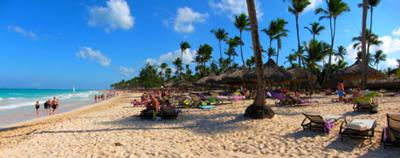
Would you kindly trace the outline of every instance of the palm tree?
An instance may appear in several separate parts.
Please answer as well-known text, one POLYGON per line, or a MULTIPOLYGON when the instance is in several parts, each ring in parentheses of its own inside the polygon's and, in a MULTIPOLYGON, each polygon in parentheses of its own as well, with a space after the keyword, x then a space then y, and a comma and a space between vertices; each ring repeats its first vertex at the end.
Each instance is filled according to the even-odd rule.
MULTIPOLYGON (((329 23, 331 35, 331 52, 333 52, 335 36, 336 34, 336 23, 337 17, 346 12, 350 11, 350 9, 346 3, 341 0, 325 0, 327 9, 322 8, 318 8, 315 10, 315 14, 321 14, 320 20, 325 19, 329 19, 329 23)), ((332 56, 330 55, 329 54, 328 65, 331 66, 331 64, 332 56)))
MULTIPOLYGON (((380 2, 380 0, 368 0, 368 4, 370 11, 370 25, 369 29, 372 33, 373 16, 373 12, 375 7, 377 7, 380 2)), ((367 43, 367 53, 369 53, 370 49, 370 45, 371 44, 367 43)))
POLYGON ((166 80, 169 80, 171 77, 172 69, 168 67, 169 68, 166 68, 165 72, 165 76, 166 80))
POLYGON ((183 55, 187 49, 189 49, 191 47, 189 43, 184 41, 180 43, 181 54, 181 58, 180 56, 181 60, 183 60, 183 55))
POLYGON ((270 47, 266 52, 268 57, 268 60, 271 59, 272 56, 276 56, 277 54, 276 50, 274 48, 270 47))
POLYGON ((363 66, 362 79, 361 85, 362 89, 364 89, 366 88, 367 80, 367 73, 366 73, 368 68, 367 53, 366 49, 367 35, 366 25, 367 21, 367 14, 368 10, 367 5, 367 0, 363 0, 362 24, 362 36, 361 34, 362 39, 361 42, 362 48, 361 50, 363 59, 362 62, 363 66))
POLYGON ((192 72, 191 68, 190 70, 190 66, 191 65, 187 64, 185 66, 186 71, 185 74, 185 80, 189 80, 187 81, 191 80, 192 72))
MULTIPOLYGON (((378 35, 375 34, 370 31, 371 30, 366 29, 366 44, 372 46, 378 46, 382 44, 382 41, 380 41, 378 35)), ((353 44, 353 48, 358 50, 361 51, 362 51, 360 47, 362 44, 362 36, 352 37, 352 41, 356 43, 353 44)), ((366 53, 367 55, 367 56, 371 54, 369 53, 368 49, 366 53)), ((369 59, 368 62, 369 64, 369 59)), ((368 59, 367 57, 366 59, 368 59)))
POLYGON ((305 55, 305 61, 307 62, 307 66, 310 70, 312 73, 314 69, 319 69, 319 65, 317 63, 323 60, 325 56, 329 50, 329 48, 327 48, 327 44, 323 42, 320 42, 316 40, 312 39, 309 43, 303 43, 305 51, 309 54, 305 55))
POLYGON ((206 44, 202 45, 201 44, 197 52, 197 57, 196 55, 195 61, 198 62, 202 69, 200 72, 201 77, 203 77, 206 73, 205 68, 206 70, 206 63, 212 58, 211 54, 212 54, 213 49, 210 45, 206 44))
POLYGON ((385 53, 381 50, 377 50, 379 51, 376 51, 373 57, 374 61, 374 65, 375 64, 377 69, 379 69, 379 64, 381 61, 385 61, 386 59, 386 54, 383 54, 385 53))
POLYGON ((309 28, 308 26, 304 27, 304 28, 309 31, 312 35, 314 40, 315 40, 317 35, 320 35, 320 32, 324 30, 325 28, 325 27, 320 25, 318 22, 313 22, 315 23, 311 23, 309 28))
POLYGON ((263 32, 269 37, 269 48, 272 48, 272 43, 275 38, 274 38, 276 34, 277 26, 277 25, 276 21, 271 21, 268 27, 261 30, 263 32))
POLYGON ((250 24, 252 39, 253 50, 256 63, 257 85, 257 92, 255 100, 254 98, 254 103, 247 108, 245 112, 245 116, 248 116, 252 118, 262 118, 266 117, 270 118, 274 117, 274 113, 270 107, 265 106, 265 84, 262 63, 263 65, 262 58, 262 53, 260 41, 259 42, 258 26, 256 10, 254 0, 247 0, 247 4, 248 12, 250 19, 250 24))
POLYGON ((310 3, 309 0, 291 0, 291 6, 289 6, 288 11, 294 15, 295 15, 296 22, 296 26, 297 38, 298 47, 297 51, 300 51, 301 47, 300 43, 299 26, 299 16, 310 3))
POLYGON ((239 31, 240 35, 239 36, 242 42, 241 43, 239 46, 240 46, 240 51, 243 64, 244 68, 245 66, 245 62, 243 54, 242 45, 244 45, 243 41, 242 36, 243 31, 248 29, 249 23, 249 19, 246 14, 242 13, 243 14, 237 15, 235 17, 235 22, 234 24, 239 31))
POLYGON ((232 38, 230 38, 226 41, 228 46, 228 49, 226 53, 228 55, 228 59, 233 62, 234 62, 235 56, 237 56, 236 49, 236 47, 240 45, 242 42, 240 38, 241 37, 236 36, 232 38))
POLYGON ((344 60, 344 58, 347 54, 347 51, 345 47, 343 46, 339 46, 337 51, 336 51, 334 55, 336 56, 335 60, 339 60, 337 59, 341 60, 344 60))
MULTIPOLYGON (((222 50, 221 46, 222 48, 221 43, 222 41, 227 40, 228 36, 228 34, 223 28, 220 28, 216 29, 210 31, 213 33, 214 33, 215 38, 218 40, 219 44, 220 58, 222 58, 222 50)), ((220 63, 220 68, 221 66, 221 61, 220 63)))
POLYGON ((166 69, 168 68, 168 64, 166 63, 162 63, 160 66, 161 71, 160 74, 162 72, 164 75, 163 74, 164 78, 163 76, 164 80, 166 79, 165 74, 166 69))
POLYGON ((297 57, 295 54, 289 54, 286 58, 287 62, 289 62, 291 66, 291 67, 295 67, 296 64, 294 62, 296 61, 297 57))
POLYGON ((283 19, 279 18, 276 20, 277 26, 275 39, 277 40, 277 49, 276 58, 276 62, 279 66, 279 52, 282 46, 281 37, 287 37, 288 35, 289 30, 285 29, 286 24, 288 24, 288 22, 283 19))
POLYGON ((175 64, 176 70, 176 76, 178 80, 181 79, 181 72, 183 68, 182 65, 182 59, 178 57, 178 58, 175 59, 175 61, 173 61, 174 66, 175 64))

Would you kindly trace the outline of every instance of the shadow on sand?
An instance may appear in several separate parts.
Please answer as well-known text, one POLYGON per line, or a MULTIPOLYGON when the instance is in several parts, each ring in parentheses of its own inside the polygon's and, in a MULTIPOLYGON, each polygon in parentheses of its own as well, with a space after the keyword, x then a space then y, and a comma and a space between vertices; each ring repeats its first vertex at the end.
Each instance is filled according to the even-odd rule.
POLYGON ((103 122, 99 122, 99 124, 104 125, 112 125, 116 128, 105 128, 82 130, 73 130, 51 131, 45 131, 37 132, 34 134, 53 133, 78 133, 99 132, 122 131, 147 130, 169 130, 180 129, 189 130, 195 133, 200 134, 213 135, 213 134, 233 132, 233 131, 248 128, 245 124, 239 123, 248 120, 242 114, 224 113, 208 114, 207 111, 196 113, 192 110, 185 110, 185 112, 181 113, 176 120, 162 120, 158 121, 148 120, 143 120, 136 116, 127 117, 120 119, 112 121, 103 122))

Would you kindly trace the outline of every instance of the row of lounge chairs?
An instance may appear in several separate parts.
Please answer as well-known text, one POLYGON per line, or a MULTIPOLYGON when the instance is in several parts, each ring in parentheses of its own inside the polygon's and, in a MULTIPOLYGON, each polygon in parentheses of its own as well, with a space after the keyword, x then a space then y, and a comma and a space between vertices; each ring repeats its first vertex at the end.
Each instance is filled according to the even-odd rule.
MULTIPOLYGON (((377 124, 376 120, 362 119, 355 119, 350 122, 348 122, 344 116, 338 115, 329 115, 325 116, 309 114, 302 113, 305 117, 301 124, 304 130, 319 131, 327 133, 331 132, 335 125, 341 122, 339 133, 342 142, 344 137, 363 138, 368 138, 372 143, 372 139, 375 135, 375 131, 377 124)), ((387 145, 395 146, 400 146, 400 114, 387 114, 387 127, 383 129, 382 134, 381 141, 385 149, 387 145)))

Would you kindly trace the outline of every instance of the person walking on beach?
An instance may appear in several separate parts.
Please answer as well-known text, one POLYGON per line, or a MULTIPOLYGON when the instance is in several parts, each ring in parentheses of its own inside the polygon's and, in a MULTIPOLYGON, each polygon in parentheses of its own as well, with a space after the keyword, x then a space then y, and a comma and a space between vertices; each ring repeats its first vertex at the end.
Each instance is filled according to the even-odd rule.
POLYGON ((343 99, 345 95, 344 89, 345 91, 343 80, 340 80, 337 86, 338 94, 339 97, 339 101, 343 101, 345 99, 343 99))
POLYGON ((35 108, 35 112, 37 118, 39 115, 39 110, 40 106, 39 101, 36 101, 35 108))

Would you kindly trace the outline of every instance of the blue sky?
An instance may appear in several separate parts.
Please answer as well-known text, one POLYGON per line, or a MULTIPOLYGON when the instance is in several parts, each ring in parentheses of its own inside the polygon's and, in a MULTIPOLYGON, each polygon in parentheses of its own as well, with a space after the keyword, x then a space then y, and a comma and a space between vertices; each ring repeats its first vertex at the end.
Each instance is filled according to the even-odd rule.
MULTIPOLYGON (((208 43, 214 47, 214 57, 219 58, 217 42, 210 30, 221 27, 228 31, 230 36, 238 35, 238 30, 233 26, 232 16, 246 10, 245 0, 107 0, 43 0, 39 2, 35 0, 14 0, 12 1, 0 1, 0 88, 71 88, 74 84, 77 88, 88 89, 101 89, 108 88, 111 83, 124 79, 128 79, 136 75, 145 62, 158 63, 165 62, 170 63, 179 53, 179 42, 188 41, 192 47, 188 54, 184 56, 184 61, 189 63, 199 45, 208 43)), ((378 67, 383 68, 396 66, 395 59, 400 58, 400 21, 398 20, 400 1, 396 0, 383 0, 374 13, 374 32, 380 36, 384 44, 380 46, 388 56, 388 60, 378 67)), ((288 13, 287 9, 290 2, 279 0, 258 0, 259 22, 259 28, 265 28, 270 21, 279 17, 288 20, 289 37, 283 39, 283 48, 280 57, 280 65, 285 64, 284 59, 296 45, 295 25, 294 16, 288 13)), ((343 0, 350 5, 351 11, 338 18, 336 46, 341 45, 350 48, 351 38, 359 34, 361 26, 361 10, 356 6, 362 0, 343 0)), ((308 41, 312 36, 303 28, 312 22, 317 21, 319 16, 313 14, 315 7, 323 6, 322 0, 312 0, 312 5, 300 17, 301 41, 308 41)), ((246 59, 252 55, 250 33, 244 32, 244 52, 246 59)), ((325 30, 318 39, 329 41, 329 30, 325 30)), ((346 60, 351 63, 355 54, 353 50, 348 50, 349 54, 346 60)), ((261 34, 261 41, 265 48, 268 41, 265 34, 261 34)), ((328 22, 325 20, 320 22, 327 27, 328 22)))

